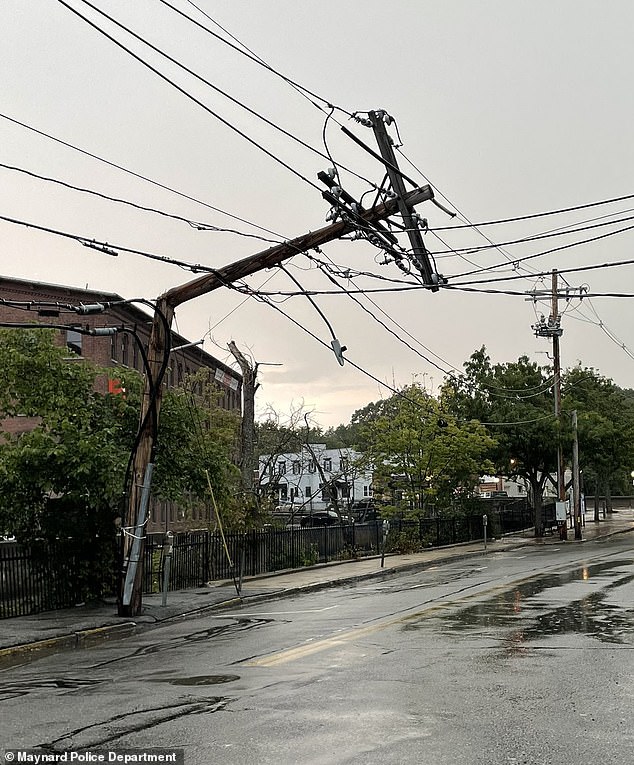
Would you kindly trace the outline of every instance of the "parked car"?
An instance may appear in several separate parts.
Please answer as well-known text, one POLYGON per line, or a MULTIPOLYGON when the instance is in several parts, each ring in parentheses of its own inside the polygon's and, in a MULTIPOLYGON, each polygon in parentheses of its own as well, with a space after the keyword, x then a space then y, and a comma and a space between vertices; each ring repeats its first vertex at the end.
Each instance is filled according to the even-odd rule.
MULTIPOLYGON (((316 511, 309 515, 303 516, 300 521, 302 527, 332 526, 340 523, 339 517, 334 510, 319 510, 321 511, 316 511)), ((347 516, 342 515, 341 519, 343 523, 351 523, 352 519, 347 516)))

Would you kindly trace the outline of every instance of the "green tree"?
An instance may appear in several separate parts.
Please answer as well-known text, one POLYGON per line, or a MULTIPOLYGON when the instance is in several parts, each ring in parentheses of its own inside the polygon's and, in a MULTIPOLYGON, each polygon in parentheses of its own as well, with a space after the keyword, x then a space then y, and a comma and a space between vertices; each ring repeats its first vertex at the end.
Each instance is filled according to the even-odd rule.
POLYGON ((359 429, 357 425, 352 422, 348 424, 341 424, 337 426, 332 426, 328 428, 323 432, 322 439, 328 449, 354 448, 358 445, 359 435, 358 431, 359 429))
POLYGON ((493 447, 493 441, 476 421, 461 423, 442 408, 441 404, 416 383, 404 388, 389 398, 369 405, 353 415, 366 448, 365 456, 374 465, 375 480, 380 488, 389 488, 402 492, 406 505, 416 513, 424 512, 429 503, 450 505, 455 493, 461 489, 472 490, 482 472, 491 467, 484 455, 493 447))
MULTIPOLYGON (((85 552, 98 541, 107 550, 115 532, 114 519, 120 515, 126 470, 138 426, 141 385, 140 375, 131 370, 115 370, 125 389, 125 395, 98 394, 98 380, 108 373, 82 360, 69 358, 67 349, 56 345, 54 332, 46 330, 0 331, 0 409, 5 417, 32 417, 31 428, 16 436, 5 433, 0 444, 0 529, 28 541, 38 537, 51 540, 72 538, 74 549, 85 552)), ((218 498, 227 498, 233 473, 228 447, 230 428, 210 430, 200 424, 222 415, 217 408, 215 414, 186 400, 184 391, 168 391, 165 398, 157 456, 155 492, 159 497, 178 500, 207 495, 207 470, 218 498)), ((104 570, 113 563, 111 559, 101 561, 104 570)))
POLYGON ((495 441, 489 455, 498 474, 523 477, 529 482, 535 513, 535 536, 544 536, 544 518, 542 500, 544 486, 557 467, 557 441, 559 433, 554 413, 554 401, 552 391, 552 374, 522 355, 516 362, 492 364, 483 346, 464 364, 465 373, 445 380, 442 396, 443 404, 456 416, 462 419, 472 418, 486 424, 487 431, 495 441))
POLYGON ((634 465, 634 398, 631 393, 616 386, 613 381, 600 375, 596 370, 578 366, 566 371, 562 380, 562 408, 566 413, 577 409, 580 464, 583 471, 585 487, 593 492, 596 500, 600 494, 605 494, 609 503, 612 487, 622 490, 624 477, 628 477, 634 465))

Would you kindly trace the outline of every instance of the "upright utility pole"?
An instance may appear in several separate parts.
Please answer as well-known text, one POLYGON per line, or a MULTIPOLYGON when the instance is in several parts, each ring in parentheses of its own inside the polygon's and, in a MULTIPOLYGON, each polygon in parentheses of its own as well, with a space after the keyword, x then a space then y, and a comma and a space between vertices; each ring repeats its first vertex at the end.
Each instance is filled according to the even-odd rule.
POLYGON ((577 410, 571 412, 572 419, 573 439, 572 462, 573 494, 573 512, 575 539, 579 541, 582 537, 581 524, 581 497, 579 459, 578 430, 577 410))
MULTIPOLYGON (((560 348, 559 339, 562 333, 558 311, 558 274, 554 268, 552 272, 551 303, 551 313, 553 329, 552 335, 553 355, 554 387, 554 411, 559 430, 561 429, 561 379, 560 348)), ((564 465, 561 438, 559 434, 557 441, 557 494, 560 501, 565 501, 564 465)))
MULTIPOLYGON (((175 310, 179 305, 262 270, 279 264, 295 255, 340 238, 355 229, 355 223, 348 218, 240 260, 167 291, 158 298, 148 345, 148 366, 141 409, 140 434, 133 464, 132 479, 126 516, 124 520, 123 579, 119 605, 119 615, 129 617, 139 615, 142 603, 143 549, 148 505, 162 395, 161 374, 164 369, 170 346, 171 326, 175 310)), ((400 201, 391 200, 359 213, 358 217, 366 223, 372 224, 391 216, 399 207, 400 201)), ((410 209, 421 202, 433 199, 433 191, 429 185, 408 192, 402 200, 410 209)))
MULTIPOLYGON (((551 299, 551 312, 547 321, 542 316, 539 322, 532 326, 536 336, 552 339, 553 353, 553 379, 554 401, 554 412, 557 422, 558 431, 557 442, 557 495, 558 501, 565 501, 564 467, 562 446, 560 433, 561 429, 561 375, 559 339, 563 332, 561 327, 558 309, 558 274, 554 268, 552 274, 550 295, 551 299)), ((567 539, 567 526, 565 522, 559 524, 560 539, 567 539)), ((532 296, 537 297, 538 292, 534 292, 532 296)))

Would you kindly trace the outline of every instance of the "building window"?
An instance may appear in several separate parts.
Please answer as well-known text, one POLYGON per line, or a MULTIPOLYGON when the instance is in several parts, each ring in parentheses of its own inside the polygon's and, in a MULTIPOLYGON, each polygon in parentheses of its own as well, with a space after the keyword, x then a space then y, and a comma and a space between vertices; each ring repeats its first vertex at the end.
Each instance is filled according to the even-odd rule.
POLYGON ((315 460, 311 459, 308 465, 308 469, 309 473, 315 473, 316 471, 316 465, 315 460))
POLYGON ((307 485, 305 488, 305 495, 308 499, 309 498, 312 496, 312 489, 310 485, 307 485))
POLYGON ((292 471, 294 475, 299 475, 301 471, 301 462, 298 460, 294 460, 292 463, 292 471))
POLYGON ((281 459, 278 463, 278 471, 279 475, 283 475, 286 474, 286 461, 281 459))
POLYGON ((281 484, 279 488, 280 490, 279 496, 281 501, 286 501, 287 499, 288 493, 287 495, 288 488, 286 484, 281 484))
POLYGON ((111 336, 111 359, 118 362, 118 343, 119 341, 116 333, 111 336))
POLYGON ((327 484, 321 484, 321 482, 319 486, 321 493, 321 500, 323 501, 327 501, 331 498, 330 495, 330 486, 327 484))
POLYGON ((134 369, 139 369, 139 351, 138 342, 134 338, 133 345, 133 360, 132 364, 134 369))
POLYGON ((332 459, 330 458, 325 458, 324 460, 323 467, 324 465, 324 470, 327 471, 331 472, 332 470, 332 459))
POLYGON ((297 495, 297 489, 293 487, 291 487, 290 490, 290 499, 292 503, 297 495))
POLYGON ((346 499, 350 497, 350 487, 346 484, 341 486, 341 497, 346 499))
POLYGON ((349 462, 347 457, 341 457, 340 462, 340 472, 344 472, 348 470, 349 462))
POLYGON ((126 334, 122 334, 121 343, 122 341, 122 356, 121 360, 123 365, 128 366, 129 358, 129 336, 126 334))
POLYGON ((74 330, 66 330, 66 345, 69 351, 81 356, 82 354, 82 342, 83 338, 81 334, 74 330))
POLYGON ((364 497, 367 497, 371 495, 371 487, 367 485, 364 485, 363 489, 364 497))

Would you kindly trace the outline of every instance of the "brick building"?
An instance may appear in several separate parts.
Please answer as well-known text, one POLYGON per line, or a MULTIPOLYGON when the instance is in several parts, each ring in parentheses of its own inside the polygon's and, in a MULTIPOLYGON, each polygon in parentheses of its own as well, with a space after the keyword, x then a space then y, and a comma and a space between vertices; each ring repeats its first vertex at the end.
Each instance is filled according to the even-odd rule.
MULTIPOLYGON (((0 325, 7 323, 38 323, 62 325, 69 328, 59 331, 59 343, 70 348, 69 361, 76 362, 85 359, 105 368, 122 367, 143 371, 143 362, 136 343, 130 334, 122 332, 109 336, 82 335, 72 327, 132 326, 147 350, 152 318, 139 304, 122 302, 123 298, 116 294, 5 277, 0 277, 0 325), (104 313, 81 315, 63 309, 63 305, 116 303, 104 313), (11 304, 29 302, 51 304, 43 306, 32 306, 28 311, 11 304)), ((169 387, 181 385, 188 375, 196 373, 202 368, 208 369, 212 378, 221 392, 219 405, 228 410, 241 410, 242 375, 197 346, 190 346, 181 349, 173 355, 165 377, 165 385, 169 387)), ((178 524, 181 513, 172 503, 162 503, 154 505, 148 531, 163 530, 178 524)), ((33 420, 18 417, 3 420, 2 426, 5 431, 19 433, 33 428, 33 420)), ((188 339, 172 332, 172 348, 188 345, 188 339)), ((103 393, 107 391, 108 381, 100 381, 103 393)))

